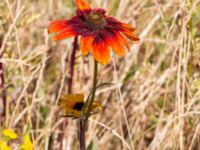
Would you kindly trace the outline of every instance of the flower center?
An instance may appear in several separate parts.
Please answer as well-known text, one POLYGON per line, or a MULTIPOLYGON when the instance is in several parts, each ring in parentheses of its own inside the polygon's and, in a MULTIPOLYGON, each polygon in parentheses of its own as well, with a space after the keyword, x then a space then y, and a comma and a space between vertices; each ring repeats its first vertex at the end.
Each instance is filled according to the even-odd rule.
POLYGON ((78 102, 74 105, 73 109, 80 111, 81 111, 84 105, 84 102, 78 102))
POLYGON ((104 17, 101 13, 97 12, 92 12, 87 15, 89 16, 86 16, 86 21, 87 25, 89 28, 98 30, 103 29, 104 25, 105 27, 106 21, 104 17))

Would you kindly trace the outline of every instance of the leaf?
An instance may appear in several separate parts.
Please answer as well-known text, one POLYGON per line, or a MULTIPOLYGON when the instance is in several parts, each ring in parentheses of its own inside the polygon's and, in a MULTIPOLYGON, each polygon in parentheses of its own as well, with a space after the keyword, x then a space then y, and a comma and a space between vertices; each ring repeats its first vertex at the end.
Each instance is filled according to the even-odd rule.
POLYGON ((87 149, 88 150, 98 150, 98 138, 95 136, 88 146, 87 149))
POLYGON ((104 83, 103 83, 99 85, 97 85, 96 89, 103 88, 101 87, 107 86, 116 85, 114 83, 110 82, 106 82, 104 83))
MULTIPOLYGON (((110 82, 107 82, 100 84, 96 86, 96 90, 97 90, 103 87, 107 86, 116 85, 114 83, 110 82)), ((92 91, 91 91, 86 100, 87 102, 88 98, 89 100, 92 94, 92 91)))

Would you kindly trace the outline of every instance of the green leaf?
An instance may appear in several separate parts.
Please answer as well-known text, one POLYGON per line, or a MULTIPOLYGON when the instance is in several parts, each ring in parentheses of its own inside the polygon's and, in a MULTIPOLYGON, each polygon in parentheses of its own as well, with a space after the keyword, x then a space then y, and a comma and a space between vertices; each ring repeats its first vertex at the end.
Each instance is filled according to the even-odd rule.
POLYGON ((98 138, 95 136, 88 146, 87 149, 88 150, 98 150, 98 138))
MULTIPOLYGON (((100 84, 96 86, 96 90, 97 90, 103 87, 107 86, 116 85, 114 83, 110 82, 107 82, 100 84)), ((86 100, 87 102, 88 98, 89 100, 92 94, 92 91, 91 91, 88 96, 86 100)))
POLYGON ((101 87, 116 85, 114 83, 110 82, 107 82, 97 85, 96 89, 103 88, 101 87))

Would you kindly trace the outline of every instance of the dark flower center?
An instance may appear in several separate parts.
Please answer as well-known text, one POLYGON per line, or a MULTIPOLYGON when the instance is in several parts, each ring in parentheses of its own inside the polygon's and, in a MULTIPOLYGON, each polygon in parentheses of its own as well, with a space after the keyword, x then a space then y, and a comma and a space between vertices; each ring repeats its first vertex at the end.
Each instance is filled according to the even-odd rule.
POLYGON ((81 111, 84 105, 84 102, 79 102, 75 104, 73 108, 74 109, 80 111, 81 111))
POLYGON ((101 13, 97 12, 90 12, 86 17, 86 22, 87 26, 91 29, 98 30, 103 29, 104 25, 105 27, 106 21, 104 17, 101 13))

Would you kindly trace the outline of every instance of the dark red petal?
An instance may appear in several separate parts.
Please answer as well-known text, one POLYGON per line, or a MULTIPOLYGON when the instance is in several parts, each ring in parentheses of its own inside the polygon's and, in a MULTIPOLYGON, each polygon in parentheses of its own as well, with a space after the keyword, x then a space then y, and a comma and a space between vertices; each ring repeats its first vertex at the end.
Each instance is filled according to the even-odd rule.
POLYGON ((106 27, 113 29, 117 31, 121 31, 123 28, 121 24, 118 20, 113 17, 109 16, 106 16, 106 23, 107 21, 106 27))
POLYGON ((106 19, 107 22, 106 27, 112 29, 116 31, 120 31, 124 33, 122 34, 125 34, 130 40, 134 41, 138 41, 139 39, 139 38, 134 32, 135 28, 134 28, 129 25, 119 21, 113 17, 109 16, 107 16, 106 19))
POLYGON ((110 56, 110 53, 108 45, 107 45, 103 39, 98 36, 96 36, 92 44, 92 53, 95 59, 101 64, 107 64, 109 60, 110 56))
POLYGON ((114 52, 121 56, 125 55, 124 54, 124 49, 122 44, 120 40, 117 35, 117 33, 107 30, 105 30, 101 33, 101 37, 102 36, 104 40, 107 44, 108 45, 114 50, 114 52))
POLYGON ((93 41, 95 37, 94 35, 88 35, 86 36, 81 36, 80 41, 80 48, 83 55, 87 55, 88 54, 91 47, 93 41))
POLYGON ((54 41, 62 40, 66 38, 73 37, 71 36, 76 36, 77 35, 76 31, 72 30, 74 29, 68 28, 66 28, 60 32, 55 36, 53 38, 54 41))
POLYGON ((84 0, 75 0, 75 3, 79 11, 83 11, 90 10, 91 9, 89 4, 84 0))
POLYGON ((96 12, 102 14, 104 17, 106 13, 106 10, 102 8, 95 8, 91 10, 93 11, 91 12, 96 12))
POLYGON ((128 24, 122 22, 111 16, 106 16, 106 20, 107 24, 106 26, 110 28, 114 29, 118 31, 120 30, 120 31, 124 29, 131 30, 129 31, 134 31, 135 29, 135 28, 128 24))
POLYGON ((48 32, 50 33, 57 32, 62 30, 68 26, 70 25, 68 24, 67 20, 58 20, 56 21, 51 22, 48 28, 48 32))
POLYGON ((74 16, 72 19, 68 20, 69 23, 73 29, 73 30, 77 32, 77 34, 80 34, 78 35, 85 33, 91 32, 88 28, 85 22, 84 18, 83 18, 80 16, 74 16))
POLYGON ((69 21, 68 19, 69 24, 73 25, 74 26, 85 26, 85 21, 83 17, 79 16, 76 16, 72 17, 69 21))

